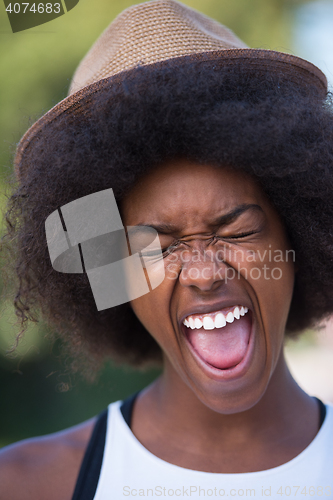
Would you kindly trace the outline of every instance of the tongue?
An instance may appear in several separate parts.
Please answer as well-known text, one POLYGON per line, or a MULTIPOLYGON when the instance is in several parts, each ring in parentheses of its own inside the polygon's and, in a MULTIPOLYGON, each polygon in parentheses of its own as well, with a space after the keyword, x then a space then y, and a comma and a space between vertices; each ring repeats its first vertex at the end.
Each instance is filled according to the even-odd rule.
POLYGON ((235 319, 233 323, 228 323, 225 327, 212 330, 196 329, 188 329, 187 333, 189 341, 200 356, 208 363, 219 369, 226 369, 236 365, 244 358, 248 345, 251 328, 251 319, 248 314, 240 319, 235 319))

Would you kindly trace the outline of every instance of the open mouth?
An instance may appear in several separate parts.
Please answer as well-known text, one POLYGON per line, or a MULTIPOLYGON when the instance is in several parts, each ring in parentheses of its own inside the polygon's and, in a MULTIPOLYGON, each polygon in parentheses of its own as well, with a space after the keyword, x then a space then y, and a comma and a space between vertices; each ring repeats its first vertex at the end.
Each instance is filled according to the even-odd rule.
POLYGON ((187 339, 195 351, 203 361, 215 368, 222 370, 229 370, 240 364, 245 357, 248 350, 252 326, 252 318, 251 311, 246 307, 238 305, 207 314, 194 314, 189 316, 184 319, 182 327, 187 339))

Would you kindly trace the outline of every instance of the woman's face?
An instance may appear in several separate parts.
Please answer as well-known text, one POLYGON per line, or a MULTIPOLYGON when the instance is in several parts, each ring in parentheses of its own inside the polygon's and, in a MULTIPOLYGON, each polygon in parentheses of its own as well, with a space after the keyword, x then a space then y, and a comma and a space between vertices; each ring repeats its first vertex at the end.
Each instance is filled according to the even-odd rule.
POLYGON ((294 255, 279 216, 258 184, 248 175, 229 169, 197 164, 182 160, 175 160, 151 172, 141 179, 123 200, 121 208, 124 226, 151 226, 157 230, 163 254, 165 276, 161 284, 147 294, 131 302, 134 312, 163 350, 166 376, 175 383, 181 379, 205 405, 222 413, 232 413, 250 408, 262 397, 279 361, 294 284, 294 255))

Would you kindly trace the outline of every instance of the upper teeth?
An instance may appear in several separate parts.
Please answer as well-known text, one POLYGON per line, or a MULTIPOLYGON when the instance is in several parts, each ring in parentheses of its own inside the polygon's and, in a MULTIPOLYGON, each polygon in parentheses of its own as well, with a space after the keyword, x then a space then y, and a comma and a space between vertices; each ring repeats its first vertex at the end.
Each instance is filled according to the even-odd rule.
POLYGON ((224 327, 228 323, 232 323, 234 319, 238 319, 243 316, 248 312, 248 308, 244 306, 236 306, 231 310, 224 313, 220 311, 202 315, 196 314, 188 316, 184 319, 183 324, 187 327, 193 329, 199 329, 203 327, 204 330, 211 330, 215 328, 220 328, 224 327))

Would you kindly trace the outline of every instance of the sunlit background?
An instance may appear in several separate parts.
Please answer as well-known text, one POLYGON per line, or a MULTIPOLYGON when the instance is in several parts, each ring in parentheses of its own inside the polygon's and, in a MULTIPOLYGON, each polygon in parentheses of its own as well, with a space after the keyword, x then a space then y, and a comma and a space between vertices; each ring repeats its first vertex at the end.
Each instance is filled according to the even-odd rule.
MULTIPOLYGON (((98 413, 110 402, 124 397, 146 385, 155 378, 158 372, 137 373, 132 370, 106 366, 96 384, 90 385, 79 377, 71 375, 65 362, 59 357, 60 345, 52 346, 46 338, 42 324, 32 325, 13 357, 6 354, 17 331, 12 304, 1 301, 0 310, 0 446, 30 436, 48 433, 73 425, 98 413)), ((66 96, 71 76, 79 62, 91 45, 116 15, 125 8, 136 3, 129 0, 80 0, 79 4, 67 14, 47 24, 12 35, 3 2, 0 6, 0 204, 4 206, 5 177, 12 169, 11 161, 13 152, 20 137, 32 122, 66 96)), ((333 84, 333 1, 258 0, 184 0, 184 3, 213 17, 229 27, 251 47, 277 50, 294 54, 309 60, 319 66, 333 84)), ((307 332, 299 342, 287 344, 287 359, 298 383, 311 394, 333 403, 333 327, 329 326, 320 333, 307 332)))

